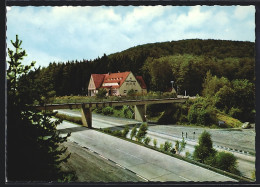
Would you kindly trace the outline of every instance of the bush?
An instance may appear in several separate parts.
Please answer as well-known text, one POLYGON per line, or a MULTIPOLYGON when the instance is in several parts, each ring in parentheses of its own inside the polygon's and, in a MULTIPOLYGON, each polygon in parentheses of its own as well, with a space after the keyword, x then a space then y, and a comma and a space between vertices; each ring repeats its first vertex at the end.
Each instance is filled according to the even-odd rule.
POLYGON ((167 140, 163 146, 163 150, 167 152, 171 150, 170 149, 172 148, 172 143, 168 141, 167 140))
POLYGON ((188 151, 186 152, 185 153, 185 157, 191 159, 192 157, 191 153, 188 151))
POLYGON ((153 142, 154 147, 158 146, 157 145, 157 139, 154 139, 153 142))
POLYGON ((75 117, 62 114, 57 113, 56 115, 55 113, 55 117, 56 117, 62 120, 66 120, 74 123, 82 125, 83 123, 82 122, 82 118, 80 117, 75 117))
POLYGON ((203 163, 208 157, 213 156, 215 155, 216 151, 217 150, 213 149, 213 144, 211 139, 211 135, 206 131, 205 131, 200 135, 199 140, 199 145, 196 145, 195 148, 195 152, 194 150, 193 155, 194 159, 199 161, 203 163))
POLYGON ((115 136, 122 137, 123 136, 121 131, 120 130, 116 130, 111 133, 115 136))
POLYGON ((96 93, 96 97, 99 99, 103 99, 106 98, 107 91, 103 88, 99 89, 97 95, 96 93))
POLYGON ((136 136, 137 130, 137 124, 131 131, 130 135, 131 141, 132 139, 132 138, 136 136))
POLYGON ((126 138, 126 137, 129 132, 129 127, 126 125, 122 133, 122 136, 126 138))
POLYGON ((139 129, 138 133, 136 134, 136 138, 139 142, 143 141, 141 140, 144 139, 146 134, 147 134, 148 127, 147 123, 142 123, 142 124, 139 129))
POLYGON ((105 115, 112 115, 114 113, 114 109, 112 107, 108 106, 102 109, 102 113, 105 115))
POLYGON ((231 153, 226 152, 222 151, 216 154, 216 167, 225 171, 227 171, 235 174, 239 174, 239 171, 237 169, 237 158, 231 153))
POLYGON ((106 134, 107 133, 111 134, 112 132, 110 128, 106 128, 103 130, 106 134))
POLYGON ((150 143, 151 139, 150 137, 146 137, 144 140, 144 144, 148 145, 150 143))
POLYGON ((173 148, 171 150, 170 148, 170 152, 173 154, 176 154, 176 150, 173 148))
POLYGON ((128 106, 124 105, 122 109, 124 117, 131 119, 133 118, 133 113, 130 107, 131 106, 128 106))
POLYGON ((127 93, 127 96, 134 96, 136 93, 134 89, 130 89, 127 93))

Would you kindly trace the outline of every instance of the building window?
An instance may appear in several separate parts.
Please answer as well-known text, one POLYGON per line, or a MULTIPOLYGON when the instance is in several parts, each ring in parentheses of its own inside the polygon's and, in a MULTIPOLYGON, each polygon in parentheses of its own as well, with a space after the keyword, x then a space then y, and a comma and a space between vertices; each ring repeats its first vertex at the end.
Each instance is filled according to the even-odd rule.
POLYGON ((135 90, 136 93, 138 90, 135 90))
POLYGON ((124 93, 126 93, 126 90, 124 90, 124 93))
POLYGON ((132 84, 135 85, 135 83, 132 84))

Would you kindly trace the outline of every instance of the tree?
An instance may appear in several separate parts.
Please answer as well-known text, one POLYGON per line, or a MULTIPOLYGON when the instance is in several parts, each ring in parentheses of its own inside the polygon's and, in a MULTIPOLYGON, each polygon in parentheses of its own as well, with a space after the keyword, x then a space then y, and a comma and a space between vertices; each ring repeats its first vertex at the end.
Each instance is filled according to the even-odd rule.
POLYGON ((237 158, 231 153, 226 152, 222 151, 216 154, 216 167, 218 168, 232 173, 239 174, 239 172, 237 168, 237 158))
POLYGON ((139 129, 137 135, 136 133, 136 138, 139 142, 143 141, 141 140, 144 139, 146 134, 147 134, 148 127, 147 123, 142 123, 142 124, 139 129))
POLYGON ((34 61, 28 66, 22 66, 21 61, 26 54, 26 52, 21 47, 22 41, 19 40, 16 34, 16 42, 10 41, 15 49, 14 51, 8 48, 8 55, 10 59, 7 61, 9 66, 7 71, 8 95, 7 130, 7 177, 9 181, 56 181, 60 180, 65 181, 75 179, 75 175, 63 172, 60 169, 60 163, 67 161, 70 155, 66 152, 67 148, 61 148, 60 146, 71 134, 61 138, 56 130, 56 126, 62 121, 58 120, 50 120, 53 113, 45 112, 42 113, 35 111, 27 105, 33 103, 36 98, 29 94, 25 99, 27 89, 26 86, 30 87, 31 81, 25 78, 23 80, 23 84, 20 84, 21 77, 27 74, 34 65, 34 61), (27 103, 25 104, 23 98, 27 103))
POLYGON ((211 135, 206 131, 203 131, 199 138, 199 145, 196 145, 195 148, 195 152, 194 150, 193 155, 194 159, 199 161, 203 163, 209 157, 216 154, 216 150, 214 149, 213 148, 213 144, 211 139, 211 135))
POLYGON ((130 135, 131 141, 133 137, 136 136, 137 130, 137 126, 135 126, 131 131, 130 135))
POLYGON ((102 88, 101 87, 98 91, 97 95, 96 93, 97 98, 101 99, 105 98, 107 93, 106 89, 102 88))

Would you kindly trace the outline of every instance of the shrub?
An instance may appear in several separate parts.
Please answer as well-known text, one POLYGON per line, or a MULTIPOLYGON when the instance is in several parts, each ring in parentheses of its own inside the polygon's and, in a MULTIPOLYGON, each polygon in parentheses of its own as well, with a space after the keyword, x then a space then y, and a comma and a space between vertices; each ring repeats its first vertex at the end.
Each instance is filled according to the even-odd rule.
POLYGON ((167 152, 171 150, 170 149, 172 148, 172 143, 168 141, 167 140, 163 146, 163 150, 167 152))
POLYGON ((132 139, 132 138, 136 136, 137 130, 137 124, 131 131, 130 135, 131 141, 132 139))
POLYGON ((122 132, 120 130, 116 130, 111 133, 115 136, 122 137, 122 132))
POLYGON ((102 99, 106 98, 107 91, 103 88, 101 88, 98 90, 98 94, 97 92, 96 96, 98 99, 102 99))
POLYGON ((228 153, 228 152, 221 151, 216 154, 216 167, 218 168, 232 173, 239 174, 239 171, 237 169, 237 159, 232 153, 228 153))
POLYGON ((114 109, 112 107, 108 106, 102 109, 102 113, 105 115, 112 115, 114 113, 114 109))
POLYGON ((185 153, 185 157, 191 159, 192 157, 191 153, 188 151, 186 152, 185 153))
POLYGON ((142 141, 143 138, 145 138, 145 136, 147 133, 148 127, 147 123, 142 123, 142 124, 139 129, 138 133, 136 134, 136 138, 139 142, 142 141))
POLYGON ((164 151, 164 144, 160 144, 160 150, 163 151, 164 151))
POLYGON ((178 140, 177 140, 175 144, 175 149, 178 154, 179 154, 180 144, 178 140))
POLYGON ((126 138, 126 137, 129 132, 129 127, 126 125, 122 133, 122 136, 126 138))
POLYGON ((199 145, 196 145, 195 148, 195 152, 194 150, 193 155, 194 159, 199 161, 203 163, 209 156, 214 156, 217 150, 213 149, 213 144, 211 139, 211 135, 206 131, 205 131, 200 135, 199 140, 199 145))
POLYGON ((124 117, 132 119, 130 118, 133 118, 133 113, 130 107, 131 106, 128 106, 124 105, 122 109, 124 117))
POLYGON ((130 89, 127 93, 127 96, 134 96, 136 93, 134 89, 130 89))
POLYGON ((105 128, 103 131, 106 133, 110 133, 111 135, 112 132, 110 128, 105 128))
POLYGON ((144 140, 144 144, 148 145, 150 143, 151 139, 150 137, 146 137, 144 140))
POLYGON ((154 139, 153 142, 154 147, 158 146, 157 145, 157 139, 154 139))
POLYGON ((173 154, 176 154, 176 150, 173 148, 171 150, 170 148, 170 152, 173 154))

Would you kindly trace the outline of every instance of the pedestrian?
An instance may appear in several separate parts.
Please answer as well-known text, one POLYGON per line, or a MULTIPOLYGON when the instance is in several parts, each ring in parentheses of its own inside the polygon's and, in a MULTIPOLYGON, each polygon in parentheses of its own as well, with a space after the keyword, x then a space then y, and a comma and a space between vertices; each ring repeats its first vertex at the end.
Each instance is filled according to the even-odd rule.
POLYGON ((187 131, 186 133, 186 139, 187 137, 187 131))
POLYGON ((193 134, 193 138, 195 141, 195 130, 193 134))
POLYGON ((182 133, 182 138, 183 136, 183 131, 182 133))

